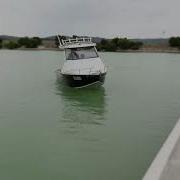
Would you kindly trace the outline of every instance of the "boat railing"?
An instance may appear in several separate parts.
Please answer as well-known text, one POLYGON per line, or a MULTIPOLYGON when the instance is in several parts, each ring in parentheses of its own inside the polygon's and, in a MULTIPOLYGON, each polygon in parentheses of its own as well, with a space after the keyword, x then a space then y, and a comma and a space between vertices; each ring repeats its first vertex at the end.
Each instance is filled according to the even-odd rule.
POLYGON ((65 39, 60 39, 58 35, 58 41, 59 39, 60 46, 64 46, 69 45, 80 43, 92 43, 92 38, 90 37, 82 37, 78 38, 80 37, 76 38, 74 38, 63 40, 65 39))

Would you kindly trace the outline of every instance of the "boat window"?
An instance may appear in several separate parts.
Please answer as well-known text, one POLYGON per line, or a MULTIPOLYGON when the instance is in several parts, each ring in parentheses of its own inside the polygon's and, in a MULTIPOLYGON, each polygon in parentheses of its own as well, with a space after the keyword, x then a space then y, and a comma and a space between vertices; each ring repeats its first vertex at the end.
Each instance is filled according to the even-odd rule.
POLYGON ((98 56, 98 55, 95 49, 95 47, 85 47, 81 48, 74 48, 66 49, 65 51, 66 55, 66 59, 69 60, 75 60, 82 59, 97 58, 98 56))

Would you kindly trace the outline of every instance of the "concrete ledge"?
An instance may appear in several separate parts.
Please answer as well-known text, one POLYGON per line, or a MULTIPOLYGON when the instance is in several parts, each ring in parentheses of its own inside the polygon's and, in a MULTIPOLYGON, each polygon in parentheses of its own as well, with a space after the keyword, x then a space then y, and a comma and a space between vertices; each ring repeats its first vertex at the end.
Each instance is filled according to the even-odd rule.
POLYGON ((165 142, 157 155, 146 173, 143 179, 144 180, 160 180, 162 177, 164 171, 168 163, 173 152, 175 151, 176 145, 180 139, 180 120, 179 120, 170 134, 165 142))

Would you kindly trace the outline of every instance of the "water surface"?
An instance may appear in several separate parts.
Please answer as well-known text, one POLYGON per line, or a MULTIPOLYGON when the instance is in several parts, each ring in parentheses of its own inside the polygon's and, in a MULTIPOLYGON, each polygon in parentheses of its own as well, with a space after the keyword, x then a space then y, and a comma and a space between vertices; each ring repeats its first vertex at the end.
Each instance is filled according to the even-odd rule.
POLYGON ((68 180, 97 180, 101 179, 106 180, 117 180, 121 179, 126 180, 140 180, 180 115, 180 56, 179 54, 107 53, 100 54, 108 66, 108 72, 106 81, 103 87, 96 89, 82 89, 78 90, 67 87, 57 80, 55 71, 63 64, 63 52, 37 51, 10 51, 0 50, 0 146, 0 179, 9 180, 55 180, 59 179, 68 180))

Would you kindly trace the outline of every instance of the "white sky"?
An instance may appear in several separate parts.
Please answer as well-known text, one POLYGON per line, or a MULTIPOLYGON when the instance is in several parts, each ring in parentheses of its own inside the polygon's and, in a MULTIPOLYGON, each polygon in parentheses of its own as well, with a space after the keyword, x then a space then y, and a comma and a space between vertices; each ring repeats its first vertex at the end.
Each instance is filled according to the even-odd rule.
POLYGON ((58 33, 68 35, 72 35, 72 34, 93 36, 110 37, 116 36, 134 38, 151 38, 175 36, 180 35, 180 25, 179 21, 180 15, 180 0, 0 0, 0 34, 26 36, 24 35, 32 36, 36 35, 45 36, 53 35, 58 33))

